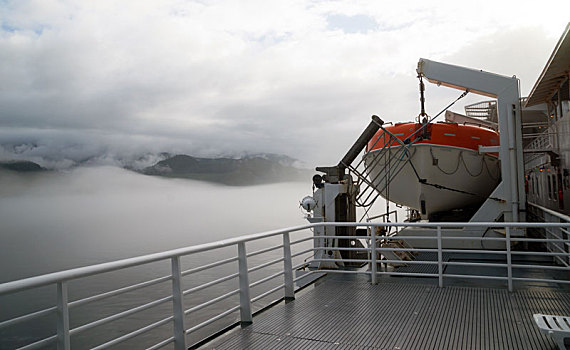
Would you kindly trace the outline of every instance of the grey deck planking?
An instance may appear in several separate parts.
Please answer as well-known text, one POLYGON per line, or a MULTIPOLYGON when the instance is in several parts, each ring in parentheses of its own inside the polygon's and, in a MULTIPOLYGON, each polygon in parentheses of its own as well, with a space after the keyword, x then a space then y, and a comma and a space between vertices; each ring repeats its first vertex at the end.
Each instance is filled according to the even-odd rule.
POLYGON ((450 286, 441 289, 433 285, 414 282, 381 281, 378 285, 372 285, 365 280, 347 281, 327 277, 324 282, 305 292, 292 302, 278 305, 255 317, 251 326, 230 333, 215 340, 202 348, 228 349, 402 349, 556 349, 554 341, 539 332, 532 318, 532 313, 539 313, 565 315, 570 314, 570 294, 561 290, 542 288, 520 290, 510 293, 505 289, 450 286))

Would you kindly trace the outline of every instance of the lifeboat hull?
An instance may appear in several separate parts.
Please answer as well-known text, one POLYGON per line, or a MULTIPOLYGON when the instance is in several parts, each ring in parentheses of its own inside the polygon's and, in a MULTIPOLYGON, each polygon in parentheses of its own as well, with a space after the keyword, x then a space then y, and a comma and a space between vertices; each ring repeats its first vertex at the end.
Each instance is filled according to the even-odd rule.
MULTIPOLYGON (((402 135, 402 128, 391 130, 402 140, 395 142, 393 140, 377 145, 378 141, 373 138, 364 159, 370 181, 384 198, 395 203, 416 209, 426 218, 430 214, 481 205, 496 187, 500 180, 500 163, 496 155, 480 154, 475 148, 480 144, 485 145, 498 144, 490 140, 498 140, 498 134, 493 131, 477 128, 473 129, 461 129, 462 125, 441 125, 433 124, 428 138, 411 143, 409 136, 402 135), (471 144, 460 143, 456 138, 452 143, 440 136, 451 135, 470 138, 471 144), (404 145, 404 140, 409 143, 404 145)), ((405 130, 411 130, 410 135, 418 124, 408 123, 405 130)))

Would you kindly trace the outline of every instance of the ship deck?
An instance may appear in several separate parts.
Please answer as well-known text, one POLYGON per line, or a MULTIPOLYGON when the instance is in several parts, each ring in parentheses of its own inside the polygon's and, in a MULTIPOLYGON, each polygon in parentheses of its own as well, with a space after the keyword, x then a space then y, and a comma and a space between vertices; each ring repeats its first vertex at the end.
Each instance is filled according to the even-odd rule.
POLYGON ((544 284, 519 286, 511 293, 504 287, 482 281, 476 286, 471 282, 466 287, 460 279, 440 289, 430 278, 380 278, 378 285, 372 285, 365 275, 335 275, 326 276, 296 295, 295 301, 279 304, 254 317, 253 324, 243 328, 238 328, 201 347, 209 349, 452 349, 556 349, 556 345, 549 336, 540 333, 531 316, 535 313, 570 315, 570 294, 567 289, 544 284))

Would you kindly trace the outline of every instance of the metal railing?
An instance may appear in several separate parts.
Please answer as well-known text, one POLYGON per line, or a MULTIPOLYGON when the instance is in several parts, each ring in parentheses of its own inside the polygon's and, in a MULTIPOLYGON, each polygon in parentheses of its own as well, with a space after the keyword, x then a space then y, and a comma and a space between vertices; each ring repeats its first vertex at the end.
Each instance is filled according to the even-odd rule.
POLYGON ((171 336, 152 345, 148 349, 158 349, 173 343, 175 349, 187 349, 187 336, 239 310, 241 323, 252 323, 252 304, 279 291, 283 291, 283 299, 294 299, 294 283, 307 276, 293 277, 293 271, 306 265, 304 257, 313 249, 306 249, 292 253, 292 246, 311 241, 312 236, 300 238, 295 241, 290 240, 290 233, 311 233, 306 230, 314 225, 305 225, 256 234, 205 244, 111 262, 78 268, 0 284, 0 297, 55 284, 57 290, 56 305, 37 311, 0 321, 0 331, 19 324, 48 315, 56 314, 57 333, 29 344, 18 344, 17 347, 23 349, 35 349, 57 344, 57 349, 70 349, 72 337, 102 325, 130 316, 166 303, 172 303, 172 311, 171 315, 93 347, 95 349, 105 349, 146 333, 168 324, 172 325, 173 332, 171 336), (138 266, 144 266, 159 261, 170 261, 170 275, 153 279, 72 301, 68 298, 68 286, 70 282, 83 278, 138 266), (96 301, 106 300, 115 296, 156 285, 171 280, 171 295, 74 327, 70 327, 70 310, 96 301), (214 251, 226 247, 237 247, 237 256, 227 258, 185 270, 182 267, 181 258, 195 254, 214 251), (184 277, 237 261, 238 265, 238 272, 209 281, 188 289, 184 289, 184 277), (186 296, 232 279, 239 279, 239 288, 229 291, 190 308, 185 307, 186 296), (228 309, 190 328, 186 323, 187 316, 212 305, 239 294, 239 304, 228 309), (247 253, 245 244, 276 236, 282 236, 282 244, 247 253), (277 259, 272 259, 254 267, 247 267, 252 258, 276 250, 282 251, 277 259), (281 263, 283 268, 254 282, 248 281, 252 273, 281 263), (256 296, 251 296, 250 289, 280 277, 284 278, 277 286, 273 286, 256 296), (301 263, 293 265, 294 258, 301 259, 301 263))
MULTIPOLYGON (((282 292, 282 299, 294 299, 295 282, 315 273, 334 273, 367 274, 375 285, 382 275, 438 278, 439 287, 443 287, 445 279, 483 279, 505 281, 510 292, 514 282, 570 283, 563 275, 554 277, 521 276, 513 273, 530 269, 569 272, 570 223, 563 218, 562 222, 534 223, 315 223, 240 237, 211 243, 74 269, 0 284, 0 297, 49 285, 55 285, 57 289, 56 305, 41 310, 0 321, 0 330, 49 314, 56 314, 57 333, 52 336, 19 346, 24 349, 40 348, 55 343, 58 348, 67 349, 71 348, 71 339, 78 334, 165 303, 173 305, 171 314, 159 320, 106 341, 93 348, 104 349, 149 332, 154 329, 168 324, 172 326, 172 335, 147 348, 158 349, 171 344, 177 349, 187 349, 187 336, 239 310, 239 323, 248 324, 253 321, 252 304, 277 292, 282 292), (72 281, 85 277, 147 264, 159 261, 168 261, 170 266, 170 275, 164 276, 72 301, 68 298, 68 284, 72 281), (291 247, 305 243, 322 241, 323 237, 305 236, 291 242, 291 234, 307 234, 309 229, 320 226, 368 227, 368 236, 336 236, 328 239, 360 239, 369 243, 367 248, 334 247, 340 252, 354 250, 368 252, 366 259, 315 259, 308 261, 304 257, 318 250, 331 248, 318 246, 293 252, 291 247), (171 281, 170 295, 75 327, 70 327, 70 310, 78 306, 158 284, 171 281), (236 273, 214 279, 185 290, 184 277, 219 266, 236 262, 238 266, 236 273), (237 248, 237 255, 183 270, 181 258, 203 252, 210 252, 225 247, 237 248), (232 279, 239 280, 239 287, 209 299, 193 307, 187 308, 188 297, 197 292, 232 279), (226 300, 233 296, 239 296, 239 304, 232 307, 224 306, 225 310, 193 326, 188 326, 188 316, 196 312, 226 300), (443 235, 446 229, 470 228, 483 227, 490 229, 504 229, 504 237, 461 237, 443 235), (359 263, 369 268, 351 269, 324 269, 312 271, 295 278, 294 271, 304 267, 312 260, 337 264, 348 263, 359 263), (404 228, 423 228, 430 234, 419 236, 396 236, 376 234, 376 227, 385 228, 389 226, 404 228), (247 253, 246 245, 267 238, 281 236, 283 243, 247 253), (449 254, 476 254, 494 257, 495 261, 452 261, 443 257, 449 254), (435 259, 415 260, 388 259, 388 253, 397 254, 430 253, 435 255, 435 259), (461 273, 445 271, 451 267, 475 268, 499 268, 503 273, 461 273), (482 249, 466 249, 446 248, 449 242, 458 240, 480 242, 482 249), (282 268, 254 282, 249 281, 252 273, 277 264, 282 264, 282 268), (247 267, 253 257, 277 250, 281 253, 254 267, 247 267), (523 256, 532 257, 551 257, 558 265, 515 260, 523 256), (278 278, 283 279, 275 285, 269 285, 258 295, 252 296, 251 289, 278 278), (434 267, 431 271, 401 271, 406 266, 421 265, 434 267), (388 242, 401 239, 410 244, 398 247, 379 246, 378 242, 388 242), (544 233, 537 237, 518 236, 521 229, 533 229, 544 233), (547 249, 516 250, 515 243, 527 245, 538 244, 547 249), (415 240, 434 242, 430 248, 419 248, 412 246, 415 240), (484 249, 484 241, 503 245, 503 249, 484 249), (301 263, 292 263, 296 259, 300 259, 301 263)), ((533 206, 549 215, 555 215, 541 207, 533 206)))
POLYGON ((487 101, 483 101, 472 104, 465 106, 465 112, 467 116, 474 118, 482 119, 497 123, 497 100, 489 100, 487 101))

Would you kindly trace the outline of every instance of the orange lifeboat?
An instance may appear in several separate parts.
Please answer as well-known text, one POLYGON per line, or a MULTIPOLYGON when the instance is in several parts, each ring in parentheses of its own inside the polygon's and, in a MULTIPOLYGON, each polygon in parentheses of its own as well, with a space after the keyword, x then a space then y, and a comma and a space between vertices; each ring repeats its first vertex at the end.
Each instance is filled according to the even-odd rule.
POLYGON ((442 122, 425 124, 415 123, 402 123, 386 127, 378 132, 368 143, 364 158, 369 178, 383 197, 395 203, 417 209, 425 219, 431 214, 480 205, 491 193, 500 180, 500 166, 497 154, 478 153, 479 146, 499 146, 499 134, 492 130, 475 126, 442 122))

